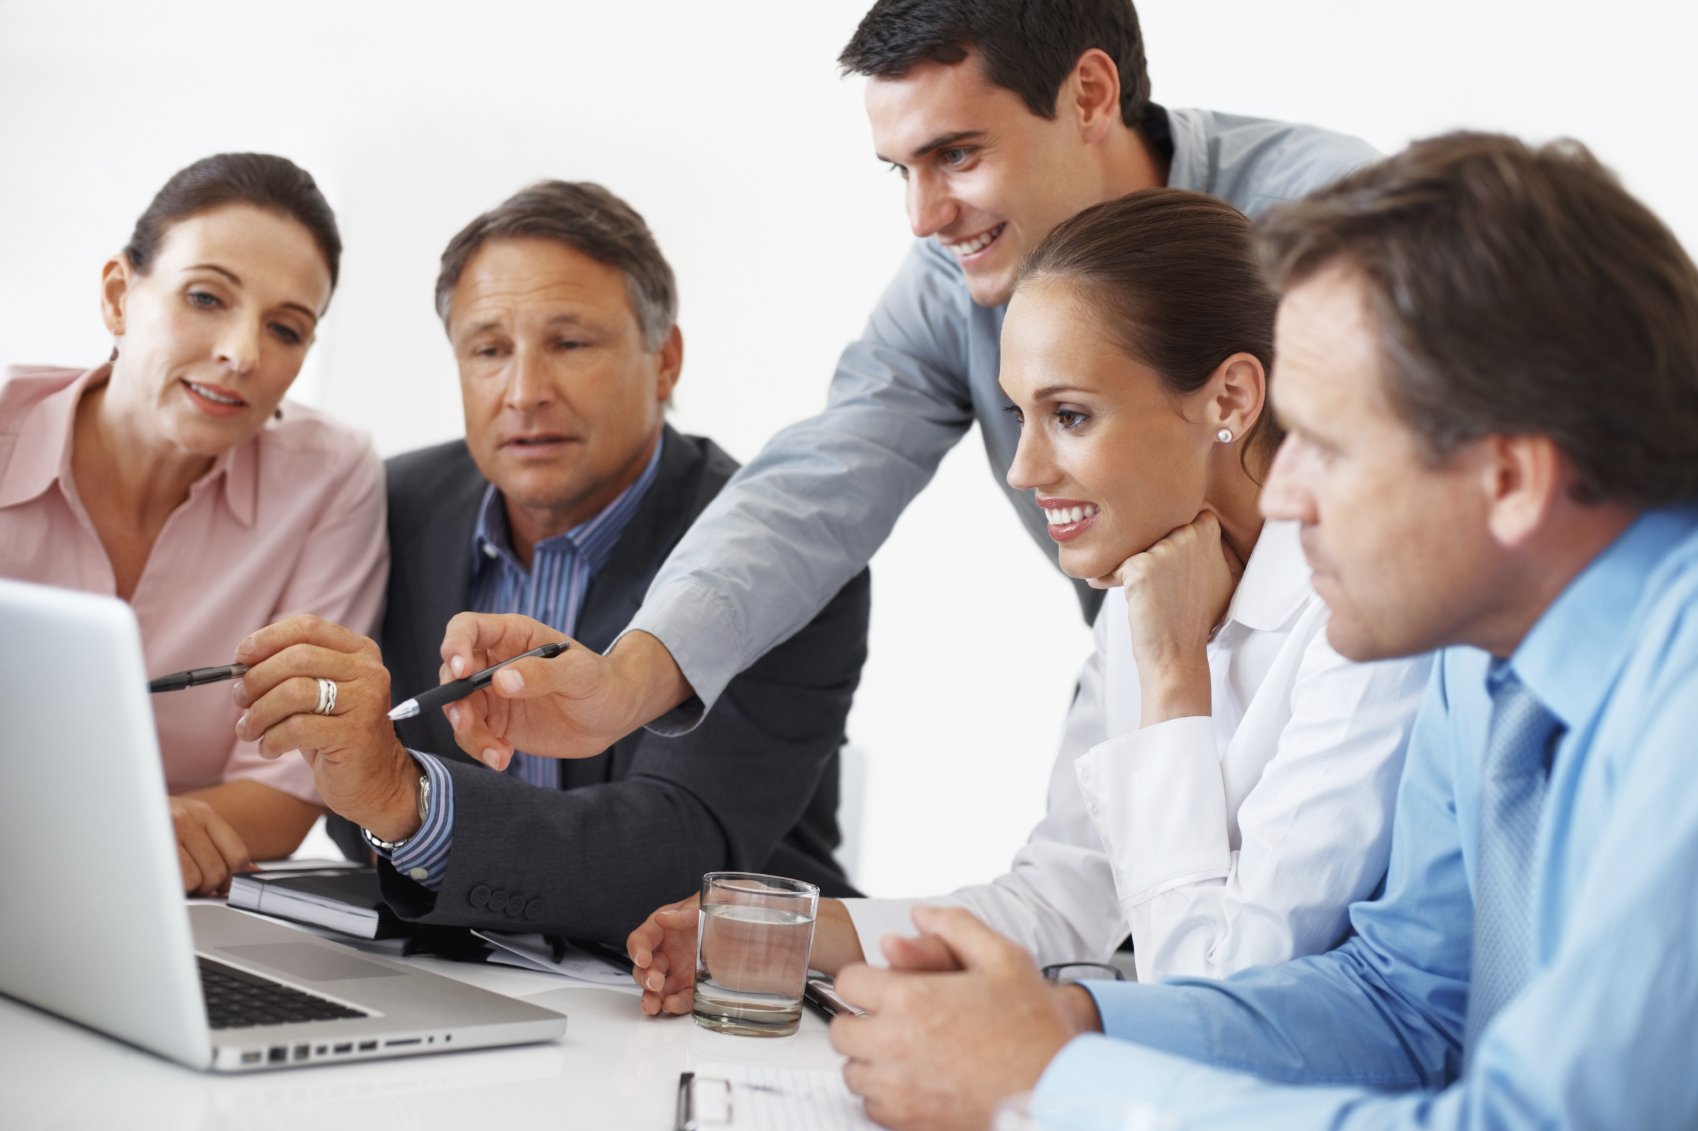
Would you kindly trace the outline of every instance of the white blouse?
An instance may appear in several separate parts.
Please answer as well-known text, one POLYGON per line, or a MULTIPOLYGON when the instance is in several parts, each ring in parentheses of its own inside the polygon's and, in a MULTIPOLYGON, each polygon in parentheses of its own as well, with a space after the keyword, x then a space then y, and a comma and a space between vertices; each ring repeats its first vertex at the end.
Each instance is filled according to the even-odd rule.
POLYGON ((1094 627, 1096 648, 1084 667, 1052 774, 1046 813, 1006 875, 930 900, 845 900, 867 960, 884 965, 878 941, 884 933, 912 934, 911 907, 917 903, 963 906, 1032 952, 1038 962, 1105 961, 1130 933, 1141 982, 1181 975, 1216 977, 1329 949, 1346 936, 1348 904, 1371 896, 1387 865, 1393 808, 1410 726, 1427 680, 1430 656, 1355 665, 1337 654, 1325 639, 1329 610, 1311 588, 1295 522, 1266 522, 1221 626, 1208 645, 1213 715, 1181 718, 1140 729, 1140 694, 1123 589, 1109 590, 1094 627))

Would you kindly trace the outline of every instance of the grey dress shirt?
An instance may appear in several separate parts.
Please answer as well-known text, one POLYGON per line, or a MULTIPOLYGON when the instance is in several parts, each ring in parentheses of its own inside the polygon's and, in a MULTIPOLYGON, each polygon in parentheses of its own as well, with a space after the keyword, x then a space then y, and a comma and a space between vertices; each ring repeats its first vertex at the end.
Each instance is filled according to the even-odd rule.
MULTIPOLYGON (((978 419, 990 466, 1028 531, 1053 561, 1058 554, 1031 494, 1005 485, 1020 434, 998 386, 1001 328, 1006 308, 975 305, 955 258, 928 238, 916 243, 870 317, 863 335, 844 350, 831 384, 825 412, 781 431, 736 475, 694 525, 657 575, 630 629, 647 631, 665 644, 698 696, 650 725, 659 733, 678 733, 694 727, 733 677, 808 623, 880 547, 905 507, 927 485, 944 455, 978 419)), ((1380 156, 1356 138, 1310 127, 1189 109, 1155 110, 1152 138, 1164 151, 1171 140, 1169 186, 1214 194, 1253 217, 1282 201, 1297 199, 1380 156)), ((1101 598, 1080 583, 1081 601, 1089 620, 1101 598)))

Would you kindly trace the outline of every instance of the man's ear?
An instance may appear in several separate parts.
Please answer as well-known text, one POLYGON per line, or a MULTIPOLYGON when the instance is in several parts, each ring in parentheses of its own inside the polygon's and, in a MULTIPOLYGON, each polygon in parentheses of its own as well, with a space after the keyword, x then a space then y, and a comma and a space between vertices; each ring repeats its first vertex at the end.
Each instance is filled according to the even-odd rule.
POLYGON ((675 324, 658 352, 657 373, 657 396, 659 403, 668 406, 680 376, 683 360, 683 340, 680 328, 675 324))
MULTIPOLYGON (((1112 58, 1100 48, 1090 48, 1082 54, 1061 90, 1059 98, 1070 102, 1087 144, 1100 141, 1121 118, 1120 98, 1121 94, 1119 71, 1112 58)), ((1057 106, 1065 113, 1066 106, 1057 106)))
POLYGON ((1481 486, 1485 497, 1488 528, 1494 540, 1507 549, 1522 546, 1537 533, 1558 503, 1560 494, 1571 490, 1573 475, 1561 450, 1549 437, 1534 435, 1505 436, 1491 435, 1482 440, 1481 486))
POLYGON ((1267 386, 1266 372, 1260 360, 1245 351, 1230 356, 1219 365, 1206 388, 1209 394, 1206 404, 1207 413, 1204 422, 1212 433, 1224 428, 1231 432, 1234 438, 1240 438, 1248 432, 1265 409, 1267 386))
POLYGON ((128 292, 135 272, 127 257, 121 253, 108 260, 102 269, 101 302, 103 320, 109 333, 120 338, 125 332, 125 310, 128 292))

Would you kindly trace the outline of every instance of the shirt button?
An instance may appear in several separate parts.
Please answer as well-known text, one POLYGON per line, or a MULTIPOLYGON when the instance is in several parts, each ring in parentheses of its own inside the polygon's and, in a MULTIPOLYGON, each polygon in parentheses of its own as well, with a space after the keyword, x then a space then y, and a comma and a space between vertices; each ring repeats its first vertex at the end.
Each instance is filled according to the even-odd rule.
POLYGON ((427 869, 423 867, 414 867, 409 870, 408 875, 415 881, 422 882, 429 878, 429 873, 427 869))
POLYGON ((471 890, 468 897, 472 906, 476 908, 482 908, 490 901, 491 893, 489 888, 484 885, 478 885, 471 890))
POLYGON ((501 911, 508 903, 508 894, 503 890, 497 890, 490 894, 487 901, 488 909, 492 911, 501 911))
POLYGON ((484 553, 488 558, 493 559, 498 557, 499 552, 493 544, 485 542, 482 547, 484 553))
POLYGON ((522 896, 513 896, 507 901, 505 912, 507 916, 516 918, 523 914, 525 901, 522 896))
POLYGON ((525 905, 524 912, 524 917, 528 920, 534 920, 539 918, 542 910, 540 899, 532 899, 525 905))

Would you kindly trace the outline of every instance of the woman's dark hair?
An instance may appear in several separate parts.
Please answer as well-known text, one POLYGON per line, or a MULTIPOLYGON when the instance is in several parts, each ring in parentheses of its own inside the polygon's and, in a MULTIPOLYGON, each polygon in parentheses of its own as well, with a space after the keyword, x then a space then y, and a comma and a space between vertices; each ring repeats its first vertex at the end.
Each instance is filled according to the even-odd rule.
POLYGON ((309 232, 324 257, 330 276, 332 292, 337 282, 342 245, 334 213, 310 174, 284 157, 254 153, 225 153, 202 158, 171 176, 139 218, 123 253, 138 272, 147 274, 169 230, 178 223, 200 213, 228 204, 246 204, 295 219, 309 232))
POLYGON ((1536 148, 1509 136, 1462 132, 1420 141, 1381 163, 1359 170, 1309 198, 1271 210, 1258 236, 1261 253, 1273 285, 1286 291, 1336 264, 1360 278, 1380 341, 1382 389, 1435 463, 1486 435, 1542 435, 1557 443, 1579 471, 1574 494, 1582 503, 1609 499, 1637 506, 1659 506, 1698 497, 1698 269, 1673 233, 1581 144, 1568 140, 1536 148))
MULTIPOLYGON (((1238 352, 1253 355, 1271 376, 1276 298, 1264 281, 1251 241, 1252 222, 1229 204, 1201 193, 1154 187, 1088 208, 1055 228, 1021 265, 1016 288, 1040 281, 1065 282, 1076 299, 1092 306, 1120 351, 1154 369, 1171 395, 1186 396, 1204 387, 1222 362, 1238 352)), ((1283 435, 1265 402, 1241 449, 1241 465, 1259 481, 1283 435)))

